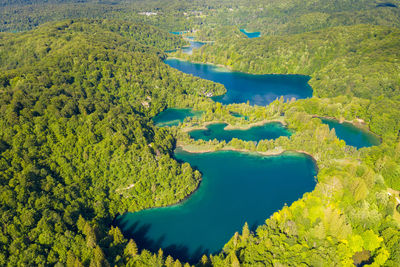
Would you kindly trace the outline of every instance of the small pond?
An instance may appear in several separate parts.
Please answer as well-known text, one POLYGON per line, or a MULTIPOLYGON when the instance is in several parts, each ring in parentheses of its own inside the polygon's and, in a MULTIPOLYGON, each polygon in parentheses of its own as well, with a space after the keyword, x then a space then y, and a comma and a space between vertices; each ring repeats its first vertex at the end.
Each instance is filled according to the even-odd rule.
POLYGON ((169 108, 161 112, 153 118, 153 122, 158 126, 160 127, 169 126, 177 126, 185 120, 185 118, 192 117, 200 117, 203 112, 201 111, 194 111, 191 109, 185 109, 169 108))
POLYGON ((343 140, 347 143, 345 144, 356 147, 358 149, 364 147, 368 147, 378 145, 380 144, 380 139, 375 135, 371 132, 365 130, 355 126, 352 123, 346 122, 341 123, 337 120, 325 118, 320 118, 324 124, 328 125, 330 129, 335 129, 336 134, 338 138, 343 140))

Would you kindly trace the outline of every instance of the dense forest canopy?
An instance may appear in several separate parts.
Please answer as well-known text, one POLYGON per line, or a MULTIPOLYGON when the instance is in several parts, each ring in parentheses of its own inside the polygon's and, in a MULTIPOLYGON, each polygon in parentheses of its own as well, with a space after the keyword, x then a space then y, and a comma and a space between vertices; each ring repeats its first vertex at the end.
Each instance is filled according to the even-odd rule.
POLYGON ((282 1, 262 0, 251 1, 247 0, 210 0, 206 1, 200 0, 189 1, 171 0, 165 1, 155 0, 139 1, 135 0, 129 1, 16 1, 1 0, 0 5, 4 7, 0 11, 0 31, 17 31, 26 30, 48 21, 53 21, 71 18, 99 18, 120 19, 126 21, 147 23, 171 31, 207 29, 216 29, 221 26, 233 26, 260 31, 263 35, 300 33, 340 25, 352 25, 364 23, 400 27, 400 0, 380 1, 370 0, 354 1, 350 0, 330 1, 323 0, 311 1, 289 0, 282 1), (148 16, 144 12, 151 12, 148 16))
POLYGON ((1 265, 50 265, 77 257, 82 264, 106 261, 104 254, 110 262, 124 262, 122 246, 126 243, 118 229, 107 233, 111 222, 118 213, 174 203, 184 198, 196 188, 199 182, 199 173, 192 170, 188 164, 181 165, 171 158, 174 139, 166 129, 158 129, 150 122, 150 118, 165 107, 170 99, 175 99, 175 95, 186 94, 199 95, 204 93, 205 87, 215 93, 224 88, 177 72, 162 63, 163 50, 181 46, 183 40, 148 26, 96 21, 67 21, 59 23, 46 25, 28 33, 0 36, 0 58, 1 66, 0 85, 1 113, 0 117, 1 171, 1 265))
POLYGON ((303 151, 313 156, 319 168, 316 188, 301 199, 274 214, 253 233, 245 223, 241 234, 236 232, 218 255, 204 255, 198 266, 352 266, 397 266, 400 261, 400 107, 400 1, 255 0, 133 1, 24 1, 0 0, 0 265, 17 266, 56 265, 81 266, 181 266, 180 261, 163 254, 139 250, 134 240, 127 240, 113 223, 118 214, 174 204, 186 198, 200 185, 202 175, 188 164, 178 162, 172 157, 175 146, 209 150, 230 149, 259 152, 303 151), (189 56, 176 51, 173 56, 189 60, 222 64, 234 70, 252 73, 310 74, 314 95, 311 99, 285 101, 278 99, 266 107, 237 104, 224 106, 205 97, 209 93, 219 95, 225 92, 224 86, 175 71, 162 62, 167 56, 164 51, 182 48, 188 42, 167 32, 187 30, 199 40, 212 41, 189 56), (241 127, 268 120, 285 122, 294 135, 255 143, 234 139, 228 142, 191 140, 186 129, 217 121, 241 127), (334 130, 321 123, 320 116, 360 123, 380 137, 381 145, 357 150, 337 138, 334 130), (157 128, 150 119, 167 107, 183 107, 206 111, 201 115, 172 128, 157 128), (261 31, 261 38, 249 39, 238 30, 243 29, 261 31))

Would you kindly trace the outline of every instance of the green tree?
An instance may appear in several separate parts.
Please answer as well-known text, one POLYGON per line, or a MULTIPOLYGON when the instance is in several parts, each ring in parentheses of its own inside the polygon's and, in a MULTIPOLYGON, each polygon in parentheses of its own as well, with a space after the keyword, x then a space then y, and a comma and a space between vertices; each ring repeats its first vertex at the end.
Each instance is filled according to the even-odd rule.
POLYGON ((125 257, 135 257, 138 253, 138 249, 136 244, 134 240, 132 239, 131 238, 125 248, 124 253, 125 257))
POLYGON ((242 239, 243 241, 247 241, 248 237, 249 239, 250 232, 247 222, 245 222, 245 223, 242 230, 242 239))

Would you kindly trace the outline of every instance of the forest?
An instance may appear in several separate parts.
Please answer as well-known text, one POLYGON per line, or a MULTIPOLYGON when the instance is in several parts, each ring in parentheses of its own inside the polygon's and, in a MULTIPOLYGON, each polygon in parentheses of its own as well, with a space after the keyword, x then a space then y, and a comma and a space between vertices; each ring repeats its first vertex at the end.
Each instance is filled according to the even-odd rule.
MULTIPOLYGON (((1 98, 0 133, 1 155, 0 159, 1 199, 0 265, 53 265, 58 262, 81 266, 91 265, 123 264, 136 255, 135 244, 124 239, 119 228, 109 228, 115 216, 119 213, 175 203, 190 194, 198 185, 201 175, 187 164, 178 164, 171 156, 175 140, 168 130, 154 127, 149 119, 164 108, 168 99, 173 99, 176 94, 202 95, 205 87, 217 95, 223 88, 210 82, 179 73, 163 64, 164 50, 181 46, 183 40, 149 26, 88 20, 69 21, 45 25, 33 31, 21 34, 0 34, 0 60, 1 64, 0 89, 1 98)), ((154 260, 151 254, 148 261, 154 260)))
POLYGON ((282 35, 305 32, 337 26, 365 24, 400 27, 400 0, 394 0, 387 1, 381 0, 342 0, 338 1, 314 0, 301 1, 297 0, 271 1, 261 0, 250 1, 246 0, 209 0, 205 1, 199 0, 190 1, 172 0, 165 1, 155 0, 134 0, 92 1, 36 0, 32 1, 22 0, 0 0, 0 31, 21 31, 31 29, 46 22, 67 19, 87 18, 96 19, 115 19, 137 23, 146 23, 170 31, 196 30, 200 29, 218 33, 220 26, 233 26, 250 30, 261 31, 262 35, 282 35), (149 16, 145 15, 141 12, 152 12, 156 14, 149 16))
POLYGON ((216 255, 204 255, 197 266, 397 266, 400 261, 400 206, 396 201, 400 187, 400 1, 359 1, 241 0, 179 1, 50 1, 0 0, 0 266, 190 266, 163 253, 161 249, 156 254, 139 248, 133 239, 127 239, 113 222, 119 214, 175 204, 190 196, 201 184, 202 174, 187 163, 176 162, 172 154, 177 145, 188 151, 229 149, 276 154, 285 151, 299 151, 312 155, 319 169, 316 188, 291 205, 276 212, 254 231, 246 223, 216 255), (226 92, 224 86, 177 71, 162 62, 169 56, 199 62, 222 64, 233 70, 256 74, 274 73, 310 75, 313 98, 287 101, 279 98, 267 106, 251 106, 247 104, 222 105, 205 96, 209 93, 220 95, 226 92), (262 121, 281 121, 293 132, 292 136, 254 143, 235 139, 228 142, 192 140, 187 131, 217 121, 244 128, 262 121), (318 117, 331 117, 356 123, 362 120, 362 126, 380 137, 381 145, 357 150, 338 138, 318 117), (205 111, 201 117, 194 117, 175 127, 156 127, 152 121, 154 116, 168 107, 189 108, 205 111), (188 42, 168 32, 187 30, 199 40, 211 42, 189 55, 179 52, 188 42), (238 30, 243 29, 261 31, 261 38, 249 39, 238 30), (170 55, 163 51, 179 49, 170 55))

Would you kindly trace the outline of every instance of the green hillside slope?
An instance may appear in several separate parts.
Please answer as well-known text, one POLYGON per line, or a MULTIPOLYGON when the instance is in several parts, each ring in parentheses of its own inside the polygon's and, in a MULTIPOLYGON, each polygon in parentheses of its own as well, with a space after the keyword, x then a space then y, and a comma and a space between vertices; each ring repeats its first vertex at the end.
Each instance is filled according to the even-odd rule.
POLYGON ((0 265, 19 266, 51 265, 74 261, 78 264, 104 266, 108 260, 112 265, 125 262, 135 253, 131 243, 123 253, 127 242, 122 236, 118 229, 110 228, 110 224, 118 213, 171 204, 183 199, 197 188, 201 176, 187 164, 180 164, 170 158, 175 140, 167 130, 154 127, 150 120, 151 116, 166 107, 167 103, 177 101, 177 95, 199 95, 204 93, 205 87, 214 92, 224 92, 222 87, 178 73, 162 63, 163 49, 170 49, 182 45, 182 40, 148 26, 96 21, 67 21, 44 26, 25 34, 0 34, 0 41, 0 154, 0 212, 1 216, 0 245, 0 265))

